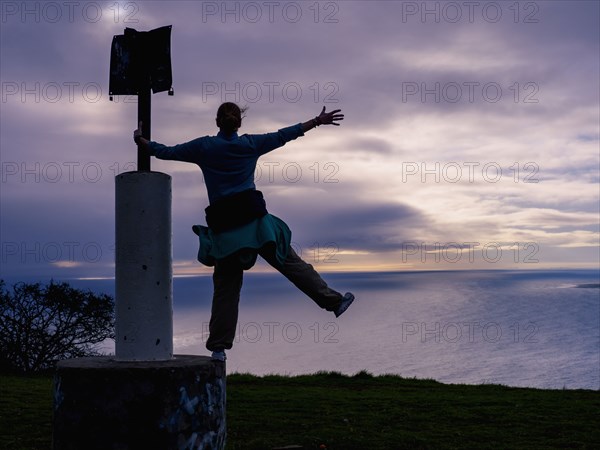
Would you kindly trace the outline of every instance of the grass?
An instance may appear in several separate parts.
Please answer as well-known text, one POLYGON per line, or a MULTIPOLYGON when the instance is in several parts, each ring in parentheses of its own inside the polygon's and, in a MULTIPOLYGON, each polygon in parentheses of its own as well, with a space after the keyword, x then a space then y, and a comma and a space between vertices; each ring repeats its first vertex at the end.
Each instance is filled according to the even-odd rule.
POLYGON ((0 449, 12 450, 45 449, 50 449, 52 422, 52 377, 14 377, 0 376, 0 449))
MULTIPOLYGON (((292 377, 278 376, 259 377, 243 374, 232 374, 227 377, 227 399, 228 449, 261 450, 294 445, 307 449, 327 448, 344 450, 454 448, 545 448, 600 448, 600 392, 588 390, 547 390, 516 388, 494 385, 448 385, 429 380, 404 379, 396 376, 372 376, 364 371, 354 376, 328 373, 292 377)), ((0 376, 0 449, 50 449, 52 401, 51 377, 24 378, 0 376)))

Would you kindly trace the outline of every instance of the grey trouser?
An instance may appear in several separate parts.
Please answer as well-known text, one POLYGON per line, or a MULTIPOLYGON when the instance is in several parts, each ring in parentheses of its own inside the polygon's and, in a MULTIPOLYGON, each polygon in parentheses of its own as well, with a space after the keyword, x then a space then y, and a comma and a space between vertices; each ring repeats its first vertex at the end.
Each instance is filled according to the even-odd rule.
MULTIPOLYGON (((232 348, 235 336, 238 318, 238 308, 243 278, 243 270, 236 255, 235 256, 216 261, 213 277, 214 290, 211 315, 209 326, 209 337, 206 343, 207 350, 213 351, 232 348)), ((338 292, 329 288, 326 283, 314 269, 312 265, 304 262, 290 246, 287 257, 282 266, 276 259, 272 248, 267 247, 260 250, 259 255, 280 272, 324 310, 333 311, 341 304, 343 296, 338 292)))

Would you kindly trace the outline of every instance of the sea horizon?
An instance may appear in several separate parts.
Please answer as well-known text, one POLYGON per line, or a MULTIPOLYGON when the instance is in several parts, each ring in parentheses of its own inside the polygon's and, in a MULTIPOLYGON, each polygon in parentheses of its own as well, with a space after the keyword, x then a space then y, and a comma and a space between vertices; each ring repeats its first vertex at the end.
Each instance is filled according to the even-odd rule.
MULTIPOLYGON (((246 273, 241 295, 238 328, 233 348, 228 353, 227 372, 292 375, 329 371, 353 374, 364 370, 375 375, 389 374, 435 380, 446 383, 488 384, 555 389, 600 389, 600 289, 600 269, 533 269, 521 270, 499 269, 443 270, 323 273, 323 277, 334 289, 353 292, 356 296, 355 304, 339 319, 319 308, 279 273, 246 273)), ((174 354, 209 354, 205 346, 208 333, 212 292, 212 278, 206 275, 173 277, 174 354)), ((75 287, 114 295, 114 280, 54 279, 68 282, 75 287)))

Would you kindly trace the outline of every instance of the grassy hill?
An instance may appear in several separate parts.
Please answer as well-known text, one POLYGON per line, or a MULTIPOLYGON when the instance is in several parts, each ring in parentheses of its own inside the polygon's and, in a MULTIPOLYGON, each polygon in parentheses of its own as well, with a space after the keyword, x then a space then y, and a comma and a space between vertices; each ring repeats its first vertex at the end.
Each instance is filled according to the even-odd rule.
MULTIPOLYGON (((406 379, 394 376, 372 376, 363 372, 354 376, 326 373, 294 377, 274 376, 259 377, 240 374, 228 375, 227 393, 228 449, 270 449, 289 446, 306 449, 353 450, 420 448, 528 448, 600 448, 600 392, 588 390, 547 390, 516 388, 494 385, 449 385, 427 380, 406 379)), ((25 378, 0 376, 0 449, 50 449, 52 420, 52 377, 25 378)))

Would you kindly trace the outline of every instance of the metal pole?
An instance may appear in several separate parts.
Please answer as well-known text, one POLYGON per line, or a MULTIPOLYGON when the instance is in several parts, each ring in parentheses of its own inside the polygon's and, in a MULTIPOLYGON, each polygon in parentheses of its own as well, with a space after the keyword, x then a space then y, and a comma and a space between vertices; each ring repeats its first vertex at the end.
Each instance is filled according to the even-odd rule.
MULTIPOLYGON (((142 136, 149 141, 151 138, 151 92, 149 83, 147 83, 139 90, 138 97, 138 123, 142 121, 142 136)), ((138 146, 137 157, 137 171, 150 171, 151 169, 149 153, 140 146, 138 146)))

